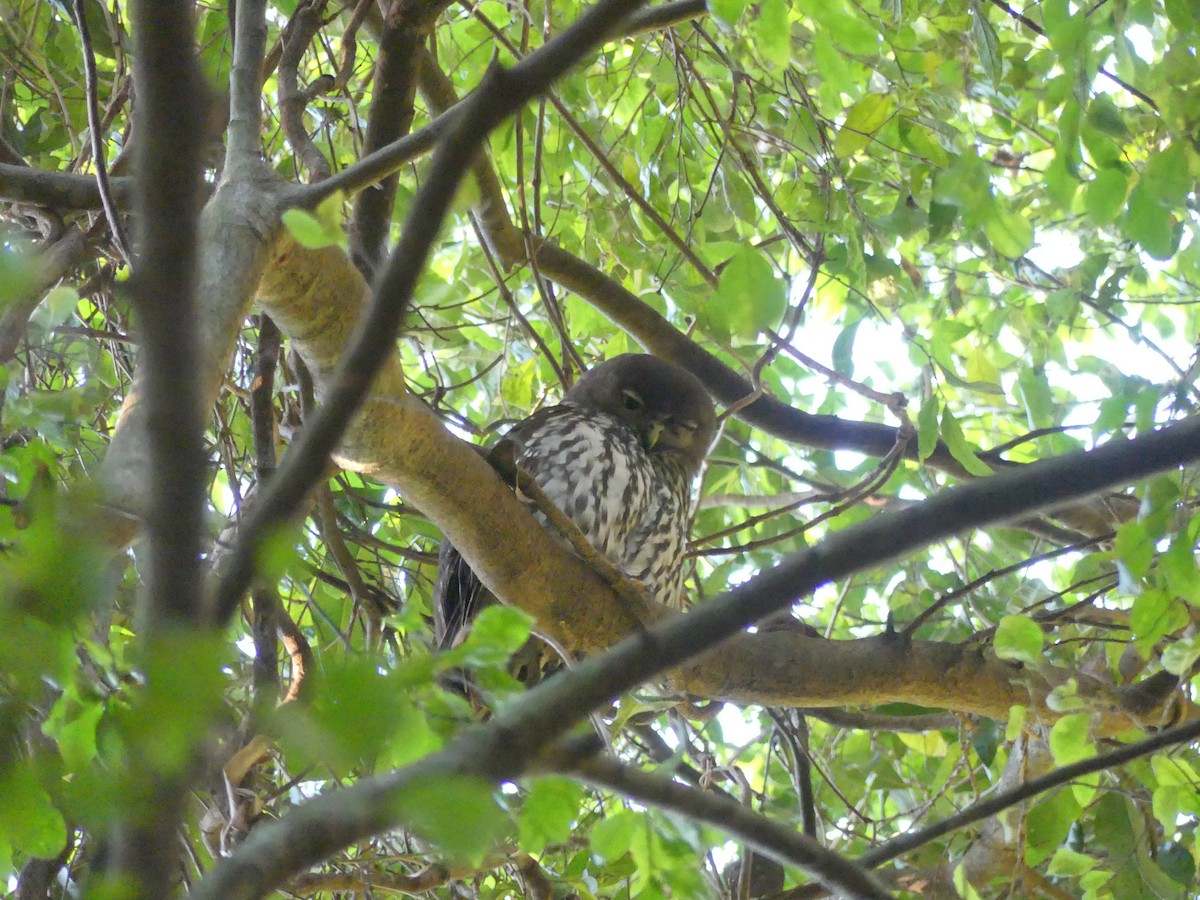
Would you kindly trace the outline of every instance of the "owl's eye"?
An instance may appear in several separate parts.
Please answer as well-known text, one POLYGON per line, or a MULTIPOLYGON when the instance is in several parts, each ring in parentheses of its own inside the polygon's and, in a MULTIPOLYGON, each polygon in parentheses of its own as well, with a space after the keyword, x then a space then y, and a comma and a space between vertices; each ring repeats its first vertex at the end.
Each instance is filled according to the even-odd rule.
POLYGON ((622 401, 625 409, 631 411, 637 411, 643 408, 644 402, 637 393, 628 389, 621 391, 622 397, 622 401))

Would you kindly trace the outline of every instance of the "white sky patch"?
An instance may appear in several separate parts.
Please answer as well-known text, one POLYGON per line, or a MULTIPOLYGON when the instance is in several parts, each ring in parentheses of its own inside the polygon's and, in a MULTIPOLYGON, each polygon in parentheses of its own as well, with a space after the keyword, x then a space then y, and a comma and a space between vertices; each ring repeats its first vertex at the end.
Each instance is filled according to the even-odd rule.
POLYGON ((1078 238, 1073 234, 1061 231, 1047 231, 1039 233, 1037 244, 1026 254, 1027 258, 1040 268, 1048 272, 1073 268, 1081 263, 1085 256, 1081 249, 1078 238))
POLYGON ((1125 27, 1124 36, 1129 42, 1135 54, 1146 63, 1153 63, 1157 61, 1158 55, 1155 50, 1155 40, 1149 29, 1139 23, 1125 27))
POLYGON ((762 737, 762 730, 757 720, 757 715, 753 713, 753 707, 744 710, 733 705, 726 703, 717 714, 717 720, 721 727, 723 736, 726 744, 742 746, 758 740, 762 737))

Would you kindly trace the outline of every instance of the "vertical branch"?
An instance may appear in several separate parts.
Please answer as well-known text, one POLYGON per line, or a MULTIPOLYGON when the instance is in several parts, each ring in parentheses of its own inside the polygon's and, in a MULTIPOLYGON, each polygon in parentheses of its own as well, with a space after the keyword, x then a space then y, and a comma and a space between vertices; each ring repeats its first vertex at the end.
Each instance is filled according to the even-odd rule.
POLYGON ((317 0, 298 7, 284 30, 282 51, 279 63, 279 106, 281 123, 289 144, 307 169, 313 181, 324 180, 332 174, 329 162, 310 137, 304 123, 304 114, 310 98, 301 90, 299 80, 299 67, 306 49, 322 25, 323 0, 317 0))
POLYGON ((257 162, 260 156, 262 71, 266 45, 265 0, 238 0, 235 9, 235 37, 234 56, 230 79, 231 109, 225 166, 226 172, 247 161, 257 162))
MULTIPOLYGON (((281 334, 274 322, 264 314, 260 318, 254 377, 250 398, 256 471, 259 487, 274 472, 276 465, 276 424, 273 403, 275 378, 281 347, 281 334)), ((259 584, 251 592, 253 614, 252 631, 255 649, 253 676, 255 709, 259 711, 271 710, 278 701, 279 674, 278 667, 280 600, 275 585, 259 584)))
POLYGON ((109 184, 104 152, 104 144, 98 98, 98 82, 95 58, 85 13, 84 0, 74 0, 74 12, 82 44, 85 80, 86 103, 92 152, 96 168, 96 178, 103 208, 111 230, 117 251, 127 264, 131 262, 129 246, 109 184))
POLYGON ((139 227, 139 252, 133 283, 133 297, 143 335, 144 403, 147 408, 152 495, 148 515, 148 538, 152 557, 145 615, 151 629, 199 623, 200 544, 204 485, 204 458, 201 445, 203 415, 198 389, 200 367, 194 304, 201 180, 201 122, 194 112, 200 105, 203 89, 194 51, 192 4, 185 2, 142 2, 134 6, 138 39, 136 82, 142 129, 155 140, 139 142, 135 196, 139 227))
MULTIPOLYGON (((422 59, 421 46, 434 22, 447 5, 446 0, 394 0, 386 16, 379 44, 372 103, 367 126, 364 156, 406 135, 412 126, 417 75, 422 59)), ((358 194, 354 207, 351 231, 357 238, 358 250, 363 262, 372 270, 384 259, 399 175, 392 174, 358 194)))
MULTIPOLYGON (((143 339, 135 403, 144 409, 146 427, 143 438, 149 468, 142 475, 150 484, 146 518, 149 561, 142 607, 147 693, 169 696, 171 680, 158 665, 183 635, 192 640, 203 623, 200 554, 206 474, 202 445, 201 373, 195 295, 202 164, 200 150, 203 85, 195 56, 193 5, 185 0, 138 0, 133 6, 136 53, 135 78, 140 130, 154 139, 137 142, 135 196, 139 240, 131 291, 143 339)), ((130 742, 127 763, 147 787, 124 802, 114 824, 109 857, 111 883, 100 890, 121 886, 123 898, 169 897, 179 860, 177 834, 191 759, 157 760, 148 750, 150 734, 130 742)))

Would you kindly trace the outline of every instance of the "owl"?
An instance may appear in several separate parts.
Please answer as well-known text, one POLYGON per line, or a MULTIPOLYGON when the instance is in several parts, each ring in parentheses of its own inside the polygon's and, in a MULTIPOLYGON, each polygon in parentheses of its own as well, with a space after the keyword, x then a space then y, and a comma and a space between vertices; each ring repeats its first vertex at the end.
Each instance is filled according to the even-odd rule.
MULTIPOLYGON (((593 547, 656 601, 678 608, 683 605, 683 562, 690 524, 692 490, 716 430, 715 406, 700 381, 688 371, 647 354, 627 354, 600 363, 580 378, 558 405, 539 410, 513 427, 491 454, 511 452, 516 464, 532 477, 550 501, 570 519, 593 547)), ((493 599, 450 543, 443 542, 434 592, 435 629, 439 647, 451 647, 475 611, 493 599)))

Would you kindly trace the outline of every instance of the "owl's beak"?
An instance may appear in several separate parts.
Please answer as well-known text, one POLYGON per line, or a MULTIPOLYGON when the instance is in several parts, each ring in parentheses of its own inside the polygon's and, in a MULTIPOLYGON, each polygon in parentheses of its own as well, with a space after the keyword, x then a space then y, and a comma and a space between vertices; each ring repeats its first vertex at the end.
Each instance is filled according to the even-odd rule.
POLYGON ((650 424, 645 434, 646 449, 651 450, 657 445, 662 435, 664 428, 664 422, 656 421, 650 424))

